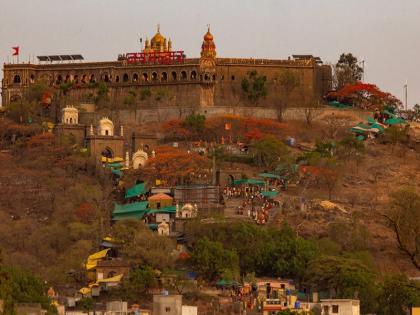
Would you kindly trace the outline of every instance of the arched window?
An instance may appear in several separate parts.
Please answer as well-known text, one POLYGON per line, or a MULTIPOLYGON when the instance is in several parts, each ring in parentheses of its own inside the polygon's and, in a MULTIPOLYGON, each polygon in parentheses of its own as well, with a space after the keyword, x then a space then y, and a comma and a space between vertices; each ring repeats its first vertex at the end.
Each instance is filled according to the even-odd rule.
POLYGON ((176 81, 177 79, 177 73, 174 71, 171 73, 172 81, 176 81))
POLYGON ((168 76, 166 72, 162 72, 161 75, 161 81, 167 81, 168 77, 168 76))
POLYGON ((81 81, 83 84, 86 83, 87 75, 85 74, 82 76, 82 80, 81 81))
POLYGON ((204 79, 205 81, 209 81, 210 79, 210 75, 207 73, 205 73, 204 79))
POLYGON ((66 83, 71 81, 71 77, 70 74, 67 74, 65 80, 66 83))
POLYGON ((30 83, 34 83, 35 81, 35 77, 32 73, 30 76, 30 83))
POLYGON ((148 82, 148 74, 147 73, 143 73, 142 76, 144 82, 148 82))
POLYGON ((187 75, 186 71, 181 71, 181 80, 187 80, 187 75))
POLYGON ((110 80, 109 76, 107 75, 109 74, 105 74, 104 76, 104 80, 105 82, 109 82, 110 80))
POLYGON ((13 83, 18 84, 22 83, 21 82, 21 79, 19 75, 15 75, 13 81, 13 83))
POLYGON ((153 72, 152 75, 152 81, 157 81, 158 77, 158 74, 155 72, 153 72))
POLYGON ((139 78, 137 73, 136 73, 134 74, 133 75, 132 82, 138 82, 138 80, 139 78))
POLYGON ((128 82, 129 81, 129 77, 127 73, 126 72, 123 76, 123 82, 128 82))
POLYGON ((212 79, 214 81, 216 81, 216 76, 217 75, 213 74, 212 79))
POLYGON ((197 75, 196 71, 192 71, 190 75, 191 80, 196 80, 197 76, 197 75))
POLYGON ((78 83, 79 79, 78 81, 78 75, 75 75, 73 79, 75 83, 78 83))
POLYGON ((231 77, 232 82, 233 81, 235 80, 235 76, 233 74, 231 77))
POLYGON ((56 80, 56 84, 61 84, 62 80, 62 76, 60 75, 58 75, 56 80))
POLYGON ((117 75, 115 79, 115 82, 118 83, 119 83, 120 79, 118 75, 117 75))
POLYGON ((19 95, 12 95, 10 98, 10 102, 12 103, 17 102, 21 100, 21 96, 19 95))
POLYGON ((90 81, 91 83, 95 83, 96 81, 95 76, 93 73, 90 77, 90 81))
POLYGON ((73 119, 71 117, 70 119, 70 124, 74 123, 73 122, 73 119))

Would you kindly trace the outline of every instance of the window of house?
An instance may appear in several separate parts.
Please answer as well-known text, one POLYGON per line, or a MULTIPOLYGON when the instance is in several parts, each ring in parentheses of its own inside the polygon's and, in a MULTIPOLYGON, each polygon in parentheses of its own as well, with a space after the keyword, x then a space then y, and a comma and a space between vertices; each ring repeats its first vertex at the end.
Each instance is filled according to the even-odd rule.
POLYGON ((233 74, 231 77, 232 82, 234 79, 235 81, 235 76, 233 74))
POLYGON ((332 313, 338 314, 339 312, 339 306, 337 305, 332 305, 332 313))
POLYGON ((165 307, 165 312, 169 313, 171 310, 171 308, 169 307, 165 307))

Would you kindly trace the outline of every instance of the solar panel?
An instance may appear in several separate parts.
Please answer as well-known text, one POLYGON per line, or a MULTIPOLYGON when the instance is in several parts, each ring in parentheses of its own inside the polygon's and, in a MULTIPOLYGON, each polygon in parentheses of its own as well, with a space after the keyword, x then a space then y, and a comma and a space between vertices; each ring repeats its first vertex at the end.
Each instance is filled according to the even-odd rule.
POLYGON ((37 56, 38 60, 41 61, 49 61, 49 57, 47 56, 37 56))
POLYGON ((56 61, 65 61, 80 60, 84 60, 83 56, 79 54, 76 54, 72 55, 59 55, 41 56, 37 56, 38 60, 44 62, 51 61, 49 62, 56 61))

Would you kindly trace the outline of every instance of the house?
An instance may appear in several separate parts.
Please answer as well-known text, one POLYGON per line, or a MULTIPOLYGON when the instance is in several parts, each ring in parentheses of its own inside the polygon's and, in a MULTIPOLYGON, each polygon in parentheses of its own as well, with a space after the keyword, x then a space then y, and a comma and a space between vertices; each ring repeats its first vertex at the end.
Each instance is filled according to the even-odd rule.
POLYGON ((182 295, 172 295, 163 294, 159 295, 153 295, 153 310, 152 314, 155 315, 198 315, 198 309, 196 306, 192 306, 182 305, 182 295))
POLYGON ((126 275, 128 274, 130 269, 130 265, 122 260, 123 259, 113 259, 111 260, 106 260, 98 261, 96 267, 96 279, 98 280, 102 279, 111 278, 117 275, 126 275))
POLYGON ((320 304, 321 306, 321 315, 360 315, 360 301, 351 299, 323 299, 320 304))
POLYGON ((297 302, 297 297, 294 283, 290 280, 284 279, 258 279, 257 283, 259 300, 263 301, 262 305, 263 315, 268 315, 275 314, 279 311, 289 309, 299 309, 299 302, 297 302))
POLYGON ((149 208, 154 209, 158 209, 167 207, 172 206, 173 202, 173 198, 170 196, 166 194, 162 193, 158 193, 158 194, 152 196, 148 198, 149 208))

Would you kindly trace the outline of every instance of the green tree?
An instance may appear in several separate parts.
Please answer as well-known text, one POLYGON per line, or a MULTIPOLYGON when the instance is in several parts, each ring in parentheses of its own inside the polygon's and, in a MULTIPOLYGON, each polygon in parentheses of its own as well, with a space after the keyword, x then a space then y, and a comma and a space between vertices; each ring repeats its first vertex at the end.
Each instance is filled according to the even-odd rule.
POLYGON ((267 96, 266 79, 267 81, 266 76, 262 75, 258 75, 257 70, 247 71, 248 78, 244 78, 241 82, 241 86, 243 91, 251 102, 256 105, 259 103, 260 99, 267 96))
POLYGON ((389 205, 389 209, 384 215, 387 220, 389 228, 393 231, 399 248, 404 255, 408 257, 413 265, 420 271, 420 195, 412 189, 408 188, 404 188, 395 192, 390 195, 391 199, 389 205))
POLYGON ((234 251, 225 249, 221 243, 211 241, 206 237, 199 239, 194 248, 191 255, 191 262, 194 269, 204 278, 210 280, 217 280, 217 278, 228 275, 231 277, 235 278, 239 271, 239 262, 238 255, 234 251))
POLYGON ((135 268, 131 270, 129 276, 124 279, 122 285, 121 291, 123 292, 124 296, 132 300, 133 300, 146 293, 148 289, 155 287, 157 283, 155 275, 153 268, 147 265, 143 265, 143 266, 135 268))
POLYGON ((115 224, 113 228, 113 235, 116 240, 121 243, 121 255, 135 266, 139 266, 146 264, 161 270, 172 267, 174 263, 174 258, 171 254, 175 247, 174 243, 171 239, 159 235, 153 232, 142 222, 134 220, 124 220, 115 224))
POLYGON ((376 277, 375 273, 367 266, 359 260, 354 258, 349 258, 342 256, 330 256, 320 255, 309 263, 306 273, 306 278, 305 283, 311 287, 323 291, 327 291, 334 292, 334 298, 359 298, 361 302, 362 313, 375 312, 377 306, 376 295, 377 297, 376 277))
POLYGON ((420 286, 417 282, 408 280, 406 276, 402 275, 396 275, 392 276, 388 276, 381 285, 380 293, 378 297, 378 303, 381 307, 378 308, 377 315, 404 315, 408 314, 412 306, 416 306, 420 305, 420 286))
POLYGON ((287 107, 290 106, 290 97, 292 93, 300 84, 300 80, 297 74, 291 70, 287 69, 279 74, 275 79, 275 84, 279 84, 283 92, 284 98, 278 102, 277 107, 277 117, 279 121, 282 121, 284 112, 287 107))
POLYGON ((289 154, 287 146, 281 141, 277 138, 273 136, 265 136, 265 137, 255 142, 253 146, 254 160, 257 165, 261 167, 266 167, 271 169, 276 166, 279 161, 281 157, 283 158, 289 154))
POLYGON ((343 88, 347 84, 353 84, 361 80, 363 73, 363 68, 359 66, 357 58, 350 53, 342 53, 335 67, 335 84, 337 90, 343 88))
POLYGON ((6 108, 6 113, 7 117, 18 123, 26 123, 36 121, 38 120, 40 112, 40 106, 38 102, 34 101, 27 101, 26 99, 22 99, 15 102, 10 103, 6 108))
POLYGON ((183 126, 189 130, 197 136, 201 135, 204 132, 205 128, 205 122, 206 118, 205 115, 197 114, 192 113, 186 117, 183 123, 183 126))
POLYGON ((0 270, 0 298, 5 299, 5 307, 8 308, 11 313, 6 314, 13 314, 14 305, 17 303, 40 303, 43 308, 47 310, 48 314, 56 314, 57 312, 56 308, 52 306, 49 299, 46 294, 46 285, 39 279, 35 277, 30 273, 15 267, 2 266, 0 270))

